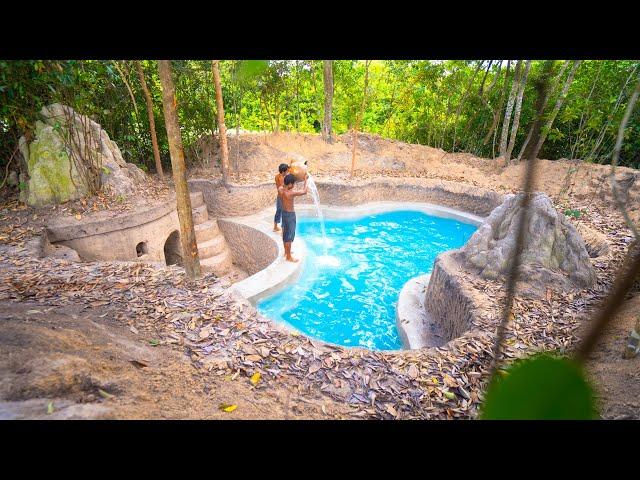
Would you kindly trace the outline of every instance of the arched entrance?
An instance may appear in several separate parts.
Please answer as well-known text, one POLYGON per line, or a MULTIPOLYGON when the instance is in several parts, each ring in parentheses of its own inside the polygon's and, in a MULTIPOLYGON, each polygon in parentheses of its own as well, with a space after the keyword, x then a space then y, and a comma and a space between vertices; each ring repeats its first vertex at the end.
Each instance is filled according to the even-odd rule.
POLYGON ((165 242, 164 247, 164 251, 165 261, 167 265, 176 265, 183 266, 182 252, 179 232, 176 230, 171 233, 165 242))

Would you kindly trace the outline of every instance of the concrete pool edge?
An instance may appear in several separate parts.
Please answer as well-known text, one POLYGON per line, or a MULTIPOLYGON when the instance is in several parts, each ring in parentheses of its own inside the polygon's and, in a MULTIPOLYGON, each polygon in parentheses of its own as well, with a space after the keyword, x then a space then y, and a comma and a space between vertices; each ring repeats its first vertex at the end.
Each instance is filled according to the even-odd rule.
POLYGON ((224 222, 239 224, 256 230, 264 234, 274 242, 276 247, 276 256, 268 266, 243 280, 232 285, 231 290, 254 305, 261 299, 279 290, 296 279, 300 274, 307 251, 305 241, 301 237, 296 238, 292 252, 299 262, 287 262, 284 257, 284 248, 280 232, 274 232, 272 223, 273 209, 270 208, 256 214, 242 217, 235 217, 219 218, 224 222))
MULTIPOLYGON (((295 281, 301 274, 307 250, 303 237, 297 236, 292 249, 300 260, 296 263, 286 262, 283 257, 284 250, 280 233, 272 230, 273 207, 268 207, 255 214, 241 217, 228 217, 218 219, 224 222, 237 223, 254 229, 266 235, 277 245, 277 256, 267 267, 233 285, 231 289, 254 306, 259 300, 277 292, 285 286, 295 281)), ((478 226, 483 222, 484 218, 462 211, 439 205, 423 202, 406 202, 381 201, 371 202, 356 206, 321 205, 324 217, 328 219, 354 219, 379 213, 404 210, 417 211, 442 218, 448 218, 478 226)), ((316 211, 313 205, 304 204, 297 206, 296 210, 301 218, 307 218, 315 215, 316 211)))
POLYGON ((432 274, 426 274, 412 278, 404 284, 398 296, 398 300, 396 306, 396 325, 403 345, 403 349, 418 349, 430 346, 425 338, 427 319, 423 301, 425 292, 432 274))

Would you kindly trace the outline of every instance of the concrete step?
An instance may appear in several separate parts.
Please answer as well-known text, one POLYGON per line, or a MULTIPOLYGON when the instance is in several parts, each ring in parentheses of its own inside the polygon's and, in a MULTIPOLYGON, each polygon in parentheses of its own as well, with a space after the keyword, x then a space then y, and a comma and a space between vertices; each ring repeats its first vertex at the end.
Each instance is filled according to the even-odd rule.
POLYGON ((206 241, 210 240, 220 233, 220 231, 216 219, 211 219, 203 223, 194 226, 196 236, 196 240, 199 244, 206 241))
POLYGON ((217 276, 222 276, 230 270, 232 266, 232 259, 230 250, 226 247, 221 253, 212 257, 200 260, 201 269, 205 273, 213 272, 217 276))
POLYGON ((194 208, 192 208, 192 211, 193 221, 195 225, 201 224, 207 221, 208 219, 208 213, 206 205, 201 205, 201 206, 194 208))
POLYGON ((192 209, 204 205, 204 200, 203 193, 201 192, 191 192, 190 195, 192 209))
POLYGON ((213 238, 204 242, 198 243, 198 250, 199 256, 201 260, 212 257, 221 253, 225 249, 226 245, 225 237, 221 233, 213 238))

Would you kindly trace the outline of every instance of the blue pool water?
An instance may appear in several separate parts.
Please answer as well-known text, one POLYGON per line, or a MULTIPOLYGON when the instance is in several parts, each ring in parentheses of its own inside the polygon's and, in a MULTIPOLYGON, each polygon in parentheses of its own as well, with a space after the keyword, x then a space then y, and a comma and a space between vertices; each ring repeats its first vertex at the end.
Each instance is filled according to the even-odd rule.
MULTIPOLYGON (((461 247, 476 230, 476 226, 415 211, 395 211, 368 216, 358 219, 325 221, 330 261, 323 257, 323 244, 319 220, 315 218, 298 218, 296 238, 303 237, 307 247, 307 253, 300 278, 277 293, 258 302, 257 309, 265 316, 288 324, 306 335, 339 345, 382 350, 393 350, 402 348, 395 320, 396 302, 402 286, 411 278, 431 271, 436 257, 439 253, 461 247)), ((292 248, 295 257, 295 240, 292 248)))

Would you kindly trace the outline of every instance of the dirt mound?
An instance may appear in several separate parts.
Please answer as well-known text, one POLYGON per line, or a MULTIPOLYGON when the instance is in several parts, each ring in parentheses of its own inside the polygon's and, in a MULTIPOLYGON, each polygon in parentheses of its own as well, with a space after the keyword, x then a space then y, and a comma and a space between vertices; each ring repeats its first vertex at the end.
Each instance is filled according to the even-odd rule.
MULTIPOLYGON (((499 160, 477 157, 468 153, 451 153, 425 145, 410 144, 360 132, 357 137, 356 172, 360 178, 375 175, 438 178, 480 186, 502 192, 514 192, 521 189, 524 176, 525 163, 504 166, 499 160)), ((349 133, 337 136, 335 143, 326 144, 318 134, 283 133, 275 134, 244 134, 237 137, 230 131, 229 140, 229 152, 233 181, 240 183, 252 183, 272 179, 279 163, 294 155, 300 155, 309 160, 310 172, 320 179, 328 176, 343 178, 347 182, 352 180, 347 176, 351 168, 353 136, 349 133)), ((536 189, 546 193, 559 204, 572 200, 601 202, 617 213, 609 180, 610 166, 587 163, 577 160, 562 159, 553 161, 544 159, 538 161, 536 189)), ((208 135, 199 140, 199 153, 191 156, 193 177, 220 177, 218 141, 208 135)), ((626 203, 632 218, 640 220, 640 171, 620 166, 616 174, 622 198, 626 203)))

